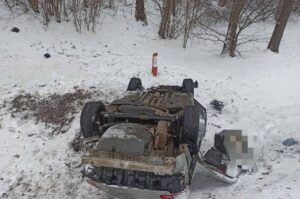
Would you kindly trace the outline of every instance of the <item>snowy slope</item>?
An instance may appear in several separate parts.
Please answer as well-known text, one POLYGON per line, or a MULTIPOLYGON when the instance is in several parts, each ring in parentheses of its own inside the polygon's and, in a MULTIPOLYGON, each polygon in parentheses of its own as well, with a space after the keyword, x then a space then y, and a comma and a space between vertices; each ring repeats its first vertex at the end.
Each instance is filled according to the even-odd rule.
MULTIPOLYGON (((106 17, 97 33, 76 33, 72 24, 51 24, 46 31, 37 19, 30 15, 22 15, 15 18, 2 6, 0 10, 0 140, 0 198, 104 198, 103 193, 87 184, 80 176, 80 154, 71 150, 69 143, 79 130, 79 114, 75 119, 70 130, 64 134, 50 136, 42 124, 36 124, 32 121, 25 121, 10 116, 7 107, 3 107, 4 101, 8 101, 21 92, 30 92, 45 95, 56 92, 63 93, 72 90, 74 86, 89 89, 92 85, 103 92, 102 100, 109 101, 122 94, 126 87, 129 79, 134 76, 142 78, 144 87, 161 84, 181 84, 183 78, 189 77, 198 80, 199 86, 195 93, 196 97, 208 110, 208 130, 202 151, 206 150, 212 145, 214 133, 227 128, 241 128, 250 135, 258 137, 257 146, 259 154, 258 171, 254 173, 243 175, 236 184, 228 186, 210 177, 203 171, 199 170, 193 185, 190 199, 223 198, 221 199, 256 198, 270 199, 277 198, 299 198, 300 176, 300 145, 286 148, 281 143, 285 138, 293 137, 300 140, 300 79, 300 40, 299 36, 300 24, 295 22, 289 24, 280 49, 280 54, 274 54, 265 50, 266 43, 258 44, 254 47, 248 46, 242 56, 234 59, 219 56, 220 45, 201 41, 193 41, 187 49, 181 49, 181 41, 163 41, 157 38, 156 30, 158 22, 154 16, 147 27, 135 22, 131 14, 111 16, 106 17), (150 74, 151 56, 153 52, 159 52, 159 76, 154 78, 150 74), (222 114, 218 114, 208 107, 213 98, 225 101, 225 108, 222 114), (15 25, 22 30, 18 34, 10 31, 15 25), (43 56, 47 51, 52 57, 46 60, 43 56)), ((270 36, 273 25, 260 25, 260 29, 270 36)))

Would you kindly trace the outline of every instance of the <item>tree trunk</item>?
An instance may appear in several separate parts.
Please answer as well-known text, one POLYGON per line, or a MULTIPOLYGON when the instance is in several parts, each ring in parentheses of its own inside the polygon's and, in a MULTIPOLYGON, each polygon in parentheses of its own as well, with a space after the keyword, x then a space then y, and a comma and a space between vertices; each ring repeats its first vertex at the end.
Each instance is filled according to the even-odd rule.
POLYGON ((219 6, 224 7, 226 5, 227 1, 228 0, 219 0, 218 3, 219 6))
POLYGON ((60 23, 61 23, 61 12, 62 4, 62 0, 58 0, 54 1, 54 2, 53 6, 56 19, 57 22, 60 23))
POLYGON ((237 44, 237 40, 238 40, 237 36, 237 32, 240 15, 243 9, 246 2, 246 0, 234 0, 233 3, 230 16, 229 18, 229 22, 227 34, 224 44, 222 52, 222 54, 227 54, 232 57, 234 57, 237 44))
POLYGON ((190 26, 190 22, 189 20, 190 16, 189 17, 190 4, 189 0, 187 0, 186 3, 185 18, 184 32, 183 39, 183 48, 186 48, 187 43, 189 36, 190 26))
POLYGON ((278 7, 276 13, 275 18, 276 22, 279 18, 283 8, 285 1, 286 0, 278 0, 278 7))
POLYGON ((147 20, 146 17, 144 5, 144 0, 136 0, 136 4, 135 17, 137 21, 141 21, 145 23, 146 24, 147 24, 147 20))
POLYGON ((168 37, 167 32, 168 34, 168 29, 170 28, 171 24, 171 16, 172 14, 175 15, 175 0, 166 0, 164 6, 161 20, 160 25, 159 31, 158 33, 160 37, 164 39, 168 37))
POLYGON ((192 29, 194 25, 196 12, 197 12, 197 7, 198 9, 201 5, 201 3, 199 2, 194 2, 190 0, 187 0, 186 2, 185 19, 184 29, 183 40, 183 48, 186 48, 188 40, 189 40, 190 32, 192 29))
POLYGON ((39 5, 38 7, 39 0, 28 0, 28 2, 30 6, 33 11, 38 13, 39 11, 39 5))
POLYGON ((114 9, 115 7, 115 1, 113 0, 109 0, 108 4, 109 2, 109 7, 110 9, 114 9))
POLYGON ((285 0, 280 13, 274 30, 270 41, 268 47, 271 51, 278 53, 281 40, 286 26, 290 15, 293 8, 293 0, 285 0))

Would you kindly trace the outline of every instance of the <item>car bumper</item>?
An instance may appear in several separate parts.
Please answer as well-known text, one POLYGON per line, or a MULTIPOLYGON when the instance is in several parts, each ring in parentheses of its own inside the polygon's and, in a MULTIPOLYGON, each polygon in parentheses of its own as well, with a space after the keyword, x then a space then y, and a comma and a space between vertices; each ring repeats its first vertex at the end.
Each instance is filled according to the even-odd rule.
POLYGON ((103 183, 96 182, 90 179, 86 180, 94 186, 95 186, 101 189, 107 194, 113 197, 114 197, 122 199, 160 199, 162 195, 168 195, 168 196, 172 195, 174 199, 188 199, 189 193, 190 193, 188 188, 184 191, 180 193, 171 193, 167 191, 150 190, 144 189, 132 188, 121 186, 111 185, 107 185, 103 183))

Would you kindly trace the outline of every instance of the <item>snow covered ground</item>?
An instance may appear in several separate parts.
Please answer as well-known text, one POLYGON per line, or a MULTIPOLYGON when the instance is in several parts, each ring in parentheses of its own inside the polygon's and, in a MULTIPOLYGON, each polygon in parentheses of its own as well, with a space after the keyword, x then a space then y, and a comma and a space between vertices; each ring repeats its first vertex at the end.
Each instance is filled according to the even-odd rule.
MULTIPOLYGON (((0 198, 65 198, 106 198, 102 192, 86 183, 80 176, 80 153, 75 153, 68 145, 79 130, 79 114, 74 121, 71 128, 67 133, 51 136, 43 124, 37 124, 32 120, 23 120, 19 118, 12 118, 9 112, 9 103, 4 107, 13 97, 23 92, 36 93, 43 96, 53 93, 62 93, 72 91, 74 86, 87 89, 93 86, 104 94, 99 99, 110 101, 123 93, 130 78, 134 76, 141 78, 145 87, 160 84, 181 84, 182 80, 188 77, 199 81, 199 87, 194 95, 208 110, 208 131, 202 150, 207 150, 213 143, 213 134, 227 128, 241 129, 250 135, 258 137, 257 145, 259 158, 257 164, 258 172, 243 175, 236 184, 229 186, 212 178, 206 173, 199 169, 195 178, 190 199, 243 199, 261 198, 265 199, 284 198, 300 198, 300 146, 284 147, 280 142, 290 137, 300 140, 300 36, 300 23, 291 22, 288 26, 280 48, 280 54, 274 54, 266 50, 266 43, 260 43, 255 46, 244 47, 243 57, 231 58, 219 56, 221 45, 200 41, 192 41, 186 49, 181 49, 181 41, 164 41, 159 39, 156 33, 158 21, 150 19, 147 27, 135 22, 133 16, 127 13, 106 17, 97 33, 76 33, 72 24, 60 24, 52 23, 46 31, 35 16, 29 15, 22 15, 15 18, 1 5, 0 10, 0 164, 0 198), (153 52, 159 52, 159 77, 152 77, 150 73, 151 65, 151 56, 153 52), (209 104, 214 98, 225 102, 224 112, 220 115, 210 108, 209 104), (10 31, 13 26, 20 28, 20 33, 14 33, 10 31), (51 54, 51 58, 46 59, 42 56, 47 52, 51 54)), ((260 25, 256 27, 267 35, 271 35, 273 25, 260 25)))

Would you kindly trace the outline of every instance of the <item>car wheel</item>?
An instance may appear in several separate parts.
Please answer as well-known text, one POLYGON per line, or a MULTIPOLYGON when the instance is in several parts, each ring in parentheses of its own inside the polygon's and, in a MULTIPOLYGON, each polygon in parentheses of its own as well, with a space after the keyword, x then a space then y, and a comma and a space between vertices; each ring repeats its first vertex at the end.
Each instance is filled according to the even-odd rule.
POLYGON ((80 123, 81 127, 81 132, 84 138, 91 137, 97 135, 99 135, 99 124, 97 124, 97 122, 101 122, 101 114, 100 116, 101 111, 105 111, 105 107, 104 104, 100 101, 94 101, 90 102, 87 102, 84 106, 81 113, 80 123))
POLYGON ((194 83, 192 79, 184 79, 183 82, 183 87, 186 93, 190 93, 194 94, 194 83))
POLYGON ((129 83, 128 86, 127 91, 132 91, 141 90, 142 88, 142 83, 141 79, 137 78, 131 78, 129 83))
POLYGON ((200 115, 198 110, 195 106, 191 105, 184 107, 184 112, 183 117, 184 115, 183 122, 183 131, 182 135, 183 141, 189 144, 191 144, 191 148, 195 149, 193 150, 198 150, 197 147, 199 126, 199 119, 200 115))

